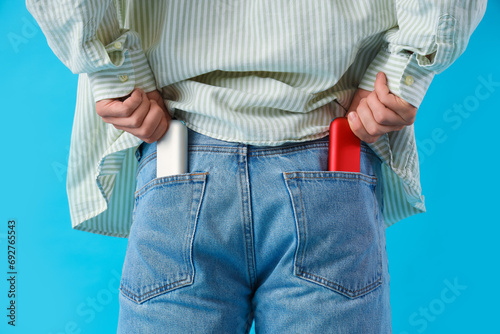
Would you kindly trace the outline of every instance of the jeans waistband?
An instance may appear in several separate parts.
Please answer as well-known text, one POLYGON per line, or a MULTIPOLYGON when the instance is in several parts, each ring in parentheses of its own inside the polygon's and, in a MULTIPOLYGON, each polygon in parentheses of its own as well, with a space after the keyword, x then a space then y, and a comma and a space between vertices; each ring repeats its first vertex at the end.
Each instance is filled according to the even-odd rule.
MULTIPOLYGON (((219 147, 229 149, 233 149, 236 151, 244 150, 248 153, 262 153, 268 151, 272 151, 304 146, 320 146, 324 147, 328 145, 329 139, 328 135, 322 138, 307 141, 297 142, 291 142, 274 146, 268 146, 252 145, 236 142, 231 142, 218 139, 196 132, 188 128, 188 144, 191 149, 202 146, 211 147, 219 147)), ((139 160, 141 156, 146 156, 156 151, 156 142, 150 144, 143 142, 136 151, 136 158, 139 160)), ((362 141, 361 144, 361 149, 369 153, 373 153, 366 143, 362 141)))
POLYGON ((258 145, 246 144, 238 142, 234 142, 226 141, 208 136, 197 132, 192 130, 188 128, 188 145, 200 145, 215 146, 238 147, 246 147, 250 149, 258 149, 273 148, 294 145, 298 145, 306 143, 317 142, 328 142, 328 136, 318 139, 308 141, 294 142, 290 142, 283 144, 265 146, 267 145, 258 145))

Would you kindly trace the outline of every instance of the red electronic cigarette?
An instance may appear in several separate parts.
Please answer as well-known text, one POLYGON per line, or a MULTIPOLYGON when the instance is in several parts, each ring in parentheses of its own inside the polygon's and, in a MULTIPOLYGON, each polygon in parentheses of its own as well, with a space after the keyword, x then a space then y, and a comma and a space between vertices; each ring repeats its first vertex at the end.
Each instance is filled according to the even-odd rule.
POLYGON ((330 129, 329 147, 328 170, 331 171, 360 172, 360 139, 356 137, 350 128, 348 121, 346 117, 337 117, 331 122, 330 129))

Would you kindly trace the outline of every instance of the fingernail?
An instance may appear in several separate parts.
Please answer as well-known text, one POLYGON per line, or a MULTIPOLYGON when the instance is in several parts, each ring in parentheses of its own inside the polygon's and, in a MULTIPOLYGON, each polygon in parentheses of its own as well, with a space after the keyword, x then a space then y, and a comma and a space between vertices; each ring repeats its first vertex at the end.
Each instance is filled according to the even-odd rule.
POLYGON ((354 121, 356 117, 355 112, 350 112, 348 116, 349 120, 354 121))

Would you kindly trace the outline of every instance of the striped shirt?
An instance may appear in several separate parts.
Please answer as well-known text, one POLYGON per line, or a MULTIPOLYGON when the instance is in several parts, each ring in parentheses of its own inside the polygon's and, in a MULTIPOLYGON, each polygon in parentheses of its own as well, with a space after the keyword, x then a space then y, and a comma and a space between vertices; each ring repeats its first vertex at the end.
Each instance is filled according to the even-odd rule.
MULTIPOLYGON (((27 7, 39 24, 55 54, 74 73, 79 74, 76 106, 68 165, 67 188, 72 225, 75 229, 112 236, 127 237, 132 223, 136 167, 135 150, 143 141, 102 121, 95 111, 95 101, 125 96, 138 86, 146 91, 159 90, 170 113, 195 131, 222 140, 258 145, 273 145, 317 139, 326 136, 332 118, 345 115, 357 88, 373 90, 376 72, 387 73, 389 90, 418 108, 434 76, 449 67, 464 51, 471 35, 485 12, 486 0, 237 0, 128 1, 124 0, 27 0, 27 7)), ((384 214, 387 227, 406 217, 425 211, 424 198, 421 191, 418 159, 413 125, 387 134, 370 146, 383 162, 384 214)))

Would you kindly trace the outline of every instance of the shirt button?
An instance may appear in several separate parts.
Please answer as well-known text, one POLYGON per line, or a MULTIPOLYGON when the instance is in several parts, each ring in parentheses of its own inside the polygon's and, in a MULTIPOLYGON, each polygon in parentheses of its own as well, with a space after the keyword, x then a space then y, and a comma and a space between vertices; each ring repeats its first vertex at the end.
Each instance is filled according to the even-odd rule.
POLYGON ((116 42, 115 41, 114 46, 116 49, 120 49, 122 47, 122 43, 120 42, 116 42))
POLYGON ((407 76, 405 79, 405 81, 406 85, 411 86, 414 82, 414 78, 411 76, 407 76))
POLYGON ((122 82, 126 82, 128 79, 128 75, 119 75, 119 80, 122 82))

